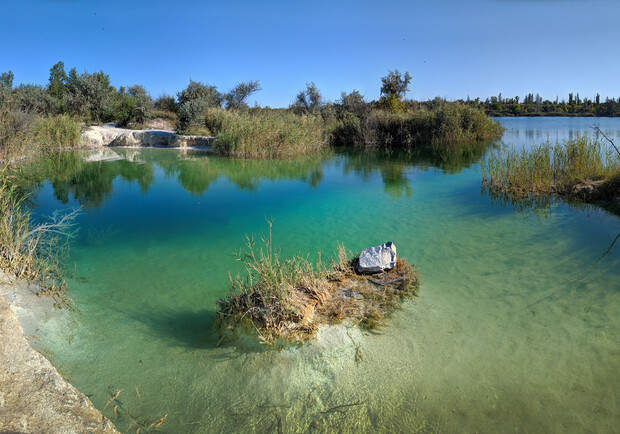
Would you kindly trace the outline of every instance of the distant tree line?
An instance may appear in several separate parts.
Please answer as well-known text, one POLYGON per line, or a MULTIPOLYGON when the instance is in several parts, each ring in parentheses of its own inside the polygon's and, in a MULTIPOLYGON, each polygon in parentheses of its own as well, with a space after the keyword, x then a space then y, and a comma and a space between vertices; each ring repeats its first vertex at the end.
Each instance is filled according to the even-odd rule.
MULTIPOLYGON (((120 127, 146 128, 154 118, 163 119, 180 134, 210 135, 216 137, 215 145, 228 155, 273 157, 313 152, 314 144, 339 146, 390 147, 410 148, 414 146, 485 140, 501 136, 501 126, 492 122, 484 113, 484 107, 477 102, 449 102, 439 98, 420 103, 406 98, 413 79, 409 72, 390 71, 380 80, 380 98, 369 102, 358 90, 341 93, 339 100, 327 102, 314 82, 309 82, 294 97, 289 107, 280 109, 248 105, 249 97, 262 89, 258 80, 243 82, 223 93, 215 85, 193 80, 174 96, 165 94, 153 99, 142 85, 122 86, 118 89, 111 85, 110 76, 102 71, 79 73, 74 67, 67 72, 63 61, 51 66, 47 85, 23 84, 14 87, 12 71, 4 72, 0 77, 0 107, 3 111, 3 122, 13 125, 11 138, 25 137, 22 133, 28 131, 28 117, 49 118, 63 117, 62 122, 81 122, 85 124, 116 122, 120 127)), ((50 121, 45 136, 53 136, 55 123, 50 121)))
POLYGON ((460 100, 462 102, 483 109, 489 116, 562 116, 603 117, 620 117, 620 98, 602 98, 598 93, 591 99, 587 97, 581 97, 579 93, 568 93, 568 99, 560 100, 558 96, 553 100, 543 99, 538 93, 534 94, 530 93, 526 95, 522 99, 518 96, 511 98, 505 98, 501 94, 487 98, 483 102, 480 98, 460 100))

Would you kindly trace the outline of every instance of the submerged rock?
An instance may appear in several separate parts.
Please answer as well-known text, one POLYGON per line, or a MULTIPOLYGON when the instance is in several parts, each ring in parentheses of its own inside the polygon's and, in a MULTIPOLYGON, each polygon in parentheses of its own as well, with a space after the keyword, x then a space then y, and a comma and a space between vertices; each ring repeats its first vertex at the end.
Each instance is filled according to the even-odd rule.
POLYGON ((349 288, 350 289, 343 289, 341 293, 344 297, 348 297, 357 300, 362 300, 365 298, 364 297, 360 292, 356 291, 353 290, 349 288))
POLYGON ((359 261, 357 267, 357 271, 360 273, 374 273, 394 268, 397 257, 396 248, 393 242, 388 242, 381 245, 372 247, 362 250, 359 257, 359 261))

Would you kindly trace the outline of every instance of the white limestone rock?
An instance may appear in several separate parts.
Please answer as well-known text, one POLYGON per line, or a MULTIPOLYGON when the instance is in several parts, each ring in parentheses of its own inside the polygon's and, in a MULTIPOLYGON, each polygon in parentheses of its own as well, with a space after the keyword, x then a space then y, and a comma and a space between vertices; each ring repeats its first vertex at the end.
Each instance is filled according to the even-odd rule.
POLYGON ((397 257, 396 248, 393 242, 388 242, 381 245, 372 247, 362 250, 357 267, 357 271, 361 273, 375 273, 394 268, 397 257))

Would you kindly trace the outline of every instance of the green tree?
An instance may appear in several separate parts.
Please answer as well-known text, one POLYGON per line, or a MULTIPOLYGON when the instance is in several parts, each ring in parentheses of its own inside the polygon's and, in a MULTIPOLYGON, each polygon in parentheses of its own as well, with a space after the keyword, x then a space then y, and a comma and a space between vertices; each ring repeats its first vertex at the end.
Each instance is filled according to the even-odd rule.
POLYGON ((0 76, 0 108, 10 103, 11 98, 12 88, 14 77, 13 72, 9 70, 8 72, 3 72, 0 76))
POLYGON ((61 60, 50 68, 50 74, 47 89, 47 93, 58 100, 62 100, 67 91, 67 82, 68 78, 66 73, 64 69, 64 64, 61 60))
POLYGON ((209 85, 196 81, 190 80, 188 87, 177 94, 178 101, 181 106, 189 102, 196 103, 206 108, 217 107, 221 107, 223 100, 223 96, 214 85, 209 85))
POLYGON ((244 82, 240 83, 227 93, 225 94, 224 99, 226 103, 226 107, 229 109, 243 109, 248 107, 246 100, 250 95, 256 92, 262 90, 260 86, 259 81, 250 81, 246 83, 244 82))
POLYGON ((200 82, 191 80, 187 88, 177 94, 179 104, 178 119, 175 129, 180 133, 185 132, 193 128, 197 128, 204 127, 205 119, 205 114, 208 108, 221 107, 223 96, 214 85, 206 85, 200 82))
POLYGON ((14 91, 16 107, 23 112, 38 114, 46 114, 54 111, 58 103, 54 98, 50 96, 42 86, 30 84, 20 84, 14 91))
POLYGON ((358 117, 361 118, 367 114, 370 109, 363 96, 358 90, 353 90, 351 93, 341 92, 341 97, 339 102, 341 109, 343 113, 352 113, 358 117))
POLYGON ((395 96, 399 99, 403 100, 402 99, 408 91, 410 82, 412 78, 407 71, 403 77, 398 70, 389 71, 387 76, 381 78, 382 83, 381 90, 381 96, 395 96))
POLYGON ((323 99, 314 82, 306 83, 306 89, 298 93, 292 107, 297 113, 316 113, 320 109, 323 104, 323 99))
POLYGON ((67 77, 67 93, 64 99, 70 111, 91 121, 101 122, 104 113, 110 113, 110 106, 114 103, 113 98, 115 90, 110 84, 109 75, 101 71, 90 74, 86 72, 78 74, 75 68, 72 68, 67 77))
POLYGON ((388 71, 388 75, 381 78, 382 85, 380 90, 381 94, 379 105, 394 112, 403 111, 405 106, 403 100, 404 96, 408 92, 410 83, 412 78, 408 71, 403 75, 397 70, 392 71, 388 71))

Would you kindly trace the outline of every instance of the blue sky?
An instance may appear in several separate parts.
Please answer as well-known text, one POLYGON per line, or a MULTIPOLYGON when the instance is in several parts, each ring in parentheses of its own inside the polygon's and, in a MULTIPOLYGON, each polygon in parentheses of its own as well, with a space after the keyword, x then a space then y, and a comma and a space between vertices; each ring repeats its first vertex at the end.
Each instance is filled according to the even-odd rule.
POLYGON ((537 92, 546 99, 567 98, 568 91, 591 97, 598 94, 620 98, 620 0, 537 0, 313 1, 309 2, 268 0, 211 2, 194 0, 159 1, 125 0, 2 0, 0 23, 0 71, 13 70, 16 83, 47 83, 50 66, 62 59, 67 70, 74 66, 80 71, 104 70, 115 86, 141 84, 155 97, 162 93, 175 94, 192 79, 217 85, 224 92, 241 81, 259 80, 263 89, 254 98, 261 106, 286 107, 305 83, 313 80, 326 99, 335 101, 342 91, 360 90, 369 100, 379 97, 380 79, 391 69, 410 72, 414 79, 408 97, 416 99, 486 97, 500 93, 505 97, 537 92))

